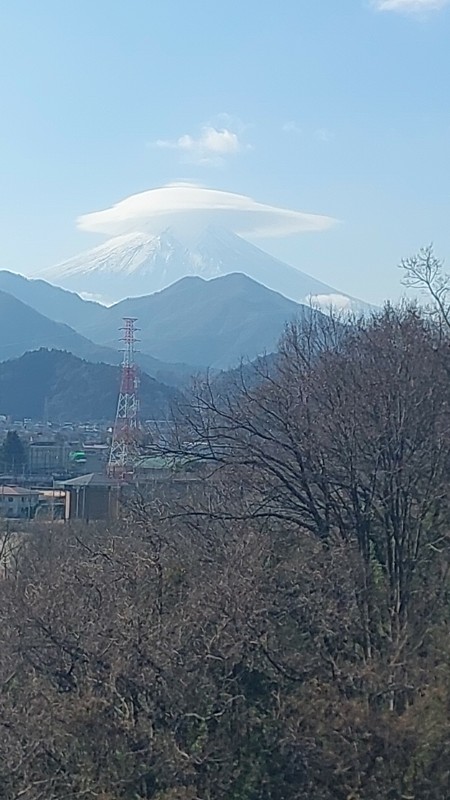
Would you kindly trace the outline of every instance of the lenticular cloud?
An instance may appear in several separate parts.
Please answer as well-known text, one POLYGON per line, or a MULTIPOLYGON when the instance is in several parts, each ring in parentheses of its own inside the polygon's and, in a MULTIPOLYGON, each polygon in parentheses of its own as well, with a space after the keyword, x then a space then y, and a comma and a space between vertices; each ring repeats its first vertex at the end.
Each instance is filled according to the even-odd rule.
POLYGON ((185 229, 186 234, 210 224, 225 227, 240 235, 252 237, 276 237, 311 231, 322 231, 331 227, 336 221, 331 217, 285 209, 259 203, 248 196, 200 187, 194 184, 176 183, 130 196, 110 208, 81 216, 77 221, 79 229, 114 236, 134 232, 158 233, 166 227, 185 229))

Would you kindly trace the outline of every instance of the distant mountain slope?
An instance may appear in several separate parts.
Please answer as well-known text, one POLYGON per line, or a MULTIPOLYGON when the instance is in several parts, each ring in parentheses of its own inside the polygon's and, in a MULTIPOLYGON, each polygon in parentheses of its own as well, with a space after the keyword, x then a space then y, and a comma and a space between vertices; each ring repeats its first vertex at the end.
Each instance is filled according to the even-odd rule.
POLYGON ((317 312, 298 304, 263 286, 245 275, 236 273, 207 281, 197 277, 186 277, 161 292, 145 297, 128 299, 109 308, 100 321, 86 327, 84 331, 91 339, 110 345, 123 316, 132 316, 138 318, 139 348, 164 361, 179 361, 226 369, 237 364, 242 357, 252 359, 266 351, 274 351, 285 324, 294 317, 317 312))
MULTIPOLYGON (((114 365, 119 364, 122 356, 118 349, 118 330, 110 348, 96 344, 67 325, 50 319, 6 292, 0 291, 0 361, 18 357, 28 351, 43 348, 65 350, 77 356, 95 362, 102 362, 114 365)), ((185 381, 193 370, 186 365, 162 363, 148 354, 140 353, 136 359, 143 370, 159 380, 176 385, 185 381)), ((80 298, 80 322, 84 305, 80 298)), ((90 319, 90 309, 86 318, 90 319)))
POLYGON ((161 381, 177 385, 200 367, 211 366, 221 369, 236 365, 241 357, 252 359, 264 352, 273 350, 286 322, 296 315, 313 312, 240 273, 234 273, 209 280, 198 277, 187 277, 153 295, 127 299, 109 308, 83 300, 78 296, 41 281, 34 281, 0 271, 0 287, 5 280, 14 294, 29 298, 29 306, 16 310, 7 302, 9 310, 0 321, 0 359, 17 356, 28 350, 43 346, 64 349, 89 360, 118 363, 119 332, 125 315, 138 317, 139 341, 137 359, 145 371, 161 381), (63 316, 74 321, 75 330, 54 321, 63 316), (36 313, 36 308, 46 308, 54 323, 36 313))
MULTIPOLYGON (((6 414, 18 418, 42 419, 45 411, 51 421, 110 421, 114 419, 119 385, 119 367, 99 363, 95 364, 77 358, 69 353, 53 350, 38 350, 0 364, 0 414, 6 414)), ((141 374, 140 388, 141 416, 145 419, 165 419, 169 413, 172 404, 176 404, 181 397, 177 390, 160 383, 145 374, 141 374)))
POLYGON ((199 235, 189 239, 171 228, 164 229, 158 236, 140 232, 130 233, 115 237, 93 249, 44 271, 41 277, 68 289, 104 298, 105 302, 117 302, 124 298, 150 294, 164 289, 186 276, 197 276, 208 279, 235 272, 244 273, 256 281, 298 302, 307 302, 310 295, 335 296, 342 293, 307 274, 277 259, 230 231, 213 227, 205 227, 199 235))
MULTIPOLYGON (((295 316, 319 312, 290 300, 241 273, 233 273, 210 280, 189 276, 155 294, 125 300, 108 308, 86 301, 75 295, 40 281, 36 282, 16 276, 17 282, 8 277, 8 285, 13 285, 13 291, 30 298, 29 306, 0 291, 0 360, 18 356, 27 351, 41 347, 64 349, 88 360, 116 364, 120 361, 118 338, 124 315, 138 318, 139 338, 137 360, 146 372, 161 381, 180 386, 192 373, 203 367, 226 369, 235 366, 241 358, 253 359, 265 352, 273 351, 286 323, 295 316), (68 308, 68 317, 74 320, 76 330, 54 320, 63 315, 63 308, 68 308), (47 308, 53 317, 49 319, 36 311, 36 307, 47 308)), ((0 273, 0 286, 2 278, 12 273, 0 273)))
POLYGON ((77 355, 99 361, 103 355, 108 356, 108 350, 105 354, 103 350, 68 326, 48 318, 6 292, 0 290, 0 361, 22 355, 25 351, 46 347, 67 350, 77 355))
POLYGON ((84 322, 99 320, 106 308, 100 304, 84 300, 75 293, 60 288, 40 279, 32 279, 4 270, 0 270, 0 290, 8 293, 50 319, 59 322, 65 323, 76 330, 81 316, 84 322))

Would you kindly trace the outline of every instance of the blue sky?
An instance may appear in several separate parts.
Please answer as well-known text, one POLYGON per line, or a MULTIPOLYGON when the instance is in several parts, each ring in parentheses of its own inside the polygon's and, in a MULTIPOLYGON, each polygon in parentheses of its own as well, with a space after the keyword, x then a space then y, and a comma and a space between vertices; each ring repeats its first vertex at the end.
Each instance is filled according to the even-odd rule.
POLYGON ((9 0, 0 8, 0 267, 31 274, 103 241, 104 237, 76 229, 77 216, 111 206, 129 195, 170 182, 184 180, 250 196, 262 203, 331 216, 341 221, 329 230, 264 241, 262 247, 341 290, 374 302, 401 294, 397 261, 432 240, 441 255, 450 255, 450 47, 450 4, 442 0, 250 0, 63 0, 9 0))

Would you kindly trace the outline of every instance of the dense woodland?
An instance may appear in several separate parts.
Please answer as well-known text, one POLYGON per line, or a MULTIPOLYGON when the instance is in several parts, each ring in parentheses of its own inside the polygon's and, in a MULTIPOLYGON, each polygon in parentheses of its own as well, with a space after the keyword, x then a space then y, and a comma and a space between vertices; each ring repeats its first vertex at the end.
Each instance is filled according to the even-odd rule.
MULTIPOLYGON (((20 358, 0 363, 0 413, 11 415, 15 419, 31 418, 36 419, 50 418, 54 422, 71 422, 102 421, 110 423, 115 416, 120 375, 119 368, 109 364, 88 362, 66 351, 41 349, 23 354, 20 358)), ((141 371, 140 380, 141 411, 143 419, 164 419, 170 412, 178 397, 178 390, 155 380, 141 371)))
POLYGON ((390 309, 349 326, 318 318, 289 326, 281 342, 277 366, 250 383, 239 377, 218 395, 207 380, 198 383, 173 433, 172 451, 182 452, 188 442, 200 442, 206 459, 181 501, 136 497, 124 507, 124 519, 110 529, 57 527, 25 540, 5 541, 0 603, 2 642, 0 656, 0 796, 6 800, 50 800, 93 797, 111 800, 443 800, 450 795, 450 670, 449 611, 450 346, 445 320, 409 308, 390 309))

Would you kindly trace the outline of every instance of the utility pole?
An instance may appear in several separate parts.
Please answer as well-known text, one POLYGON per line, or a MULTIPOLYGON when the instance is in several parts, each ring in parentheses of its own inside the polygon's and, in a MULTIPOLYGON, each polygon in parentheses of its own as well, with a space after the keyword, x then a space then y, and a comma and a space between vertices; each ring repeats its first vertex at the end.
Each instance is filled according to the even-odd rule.
POLYGON ((135 359, 136 330, 135 326, 136 318, 125 317, 124 322, 122 341, 124 343, 120 387, 116 415, 108 464, 108 475, 114 477, 123 477, 132 471, 136 460, 139 428, 138 413, 139 409, 138 392, 138 377, 135 359))

